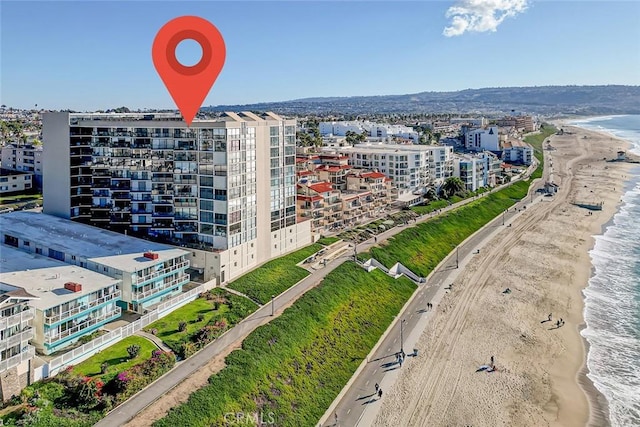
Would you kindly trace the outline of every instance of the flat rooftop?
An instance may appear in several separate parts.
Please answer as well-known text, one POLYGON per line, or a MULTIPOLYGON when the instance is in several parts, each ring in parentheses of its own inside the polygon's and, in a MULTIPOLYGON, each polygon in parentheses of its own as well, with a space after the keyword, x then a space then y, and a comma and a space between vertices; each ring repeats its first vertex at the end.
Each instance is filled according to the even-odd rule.
POLYGON ((25 252, 7 245, 0 244, 0 287, 5 291, 12 291, 6 285, 21 288, 38 299, 29 302, 33 307, 43 310, 78 298, 105 287, 120 284, 119 280, 73 265, 69 265, 44 256, 25 252), (64 283, 73 282, 82 284, 82 290, 78 292, 73 292, 64 288, 64 283))
POLYGON ((35 242, 59 251, 109 265, 124 271, 135 271, 132 266, 137 265, 144 269, 143 261, 138 261, 146 251, 158 252, 159 258, 156 262, 187 254, 187 251, 170 246, 141 239, 42 213, 27 211, 18 211, 0 215, 0 230, 15 237, 35 242))
POLYGON ((126 272, 135 272, 148 267, 188 254, 188 252, 180 249, 166 249, 168 250, 154 251, 158 256, 158 258, 154 260, 144 257, 144 252, 130 253, 119 255, 115 255, 103 257, 98 257, 88 258, 92 261, 105 265, 113 267, 126 272))

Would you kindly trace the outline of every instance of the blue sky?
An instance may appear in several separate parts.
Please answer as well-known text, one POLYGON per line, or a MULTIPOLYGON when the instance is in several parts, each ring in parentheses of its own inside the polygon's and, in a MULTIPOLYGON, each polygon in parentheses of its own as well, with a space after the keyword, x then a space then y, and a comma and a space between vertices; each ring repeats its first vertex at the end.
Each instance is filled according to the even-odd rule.
MULTIPOLYGON (((167 21, 182 15, 198 15, 214 23, 225 38, 227 52, 226 65, 203 105, 213 105, 285 100, 308 97, 398 94, 486 87, 579 84, 640 84, 640 2, 491 0, 485 4, 506 4, 509 10, 519 9, 499 23, 474 18, 487 18, 484 9, 468 16, 469 1, 344 1, 340 2, 282 1, 227 2, 213 1, 47 1, 41 2, 0 0, 0 101, 12 107, 89 110, 127 106, 131 108, 175 108, 173 101, 156 73, 151 58, 151 47, 155 34, 167 21), (462 7, 462 26, 471 31, 447 37, 442 32, 451 25, 453 17, 446 14, 451 7, 462 7)), ((197 60, 197 45, 184 43, 177 52, 179 59, 189 64, 197 60)))

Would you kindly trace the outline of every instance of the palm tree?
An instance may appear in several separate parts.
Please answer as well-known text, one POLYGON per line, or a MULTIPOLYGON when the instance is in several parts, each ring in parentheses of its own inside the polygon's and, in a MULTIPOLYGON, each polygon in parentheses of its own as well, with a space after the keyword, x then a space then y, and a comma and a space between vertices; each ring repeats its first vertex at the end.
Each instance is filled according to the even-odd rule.
POLYGON ((445 181, 442 187, 442 190, 446 198, 450 198, 457 193, 461 193, 465 190, 465 186, 459 177, 448 177, 445 181))

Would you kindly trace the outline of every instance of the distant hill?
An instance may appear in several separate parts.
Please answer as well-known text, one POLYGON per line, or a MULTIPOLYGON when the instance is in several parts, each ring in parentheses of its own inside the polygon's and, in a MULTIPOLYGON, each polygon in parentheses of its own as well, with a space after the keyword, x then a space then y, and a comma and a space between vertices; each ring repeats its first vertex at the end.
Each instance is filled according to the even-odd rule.
POLYGON ((455 92, 425 92, 401 95, 312 98, 299 99, 290 101, 237 105, 227 105, 204 107, 203 110, 216 111, 272 111, 287 114, 323 114, 332 113, 353 114, 376 113, 452 113, 456 114, 473 113, 481 114, 504 113, 513 110, 546 115, 598 115, 621 114, 640 114, 640 86, 605 85, 607 86, 554 86, 469 89, 455 92))

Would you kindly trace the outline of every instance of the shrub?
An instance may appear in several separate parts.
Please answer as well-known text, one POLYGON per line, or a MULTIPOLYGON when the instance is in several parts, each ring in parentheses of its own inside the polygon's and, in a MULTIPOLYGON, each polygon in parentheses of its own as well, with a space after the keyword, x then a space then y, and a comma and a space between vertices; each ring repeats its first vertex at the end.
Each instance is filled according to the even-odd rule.
POLYGON ((187 327, 187 322, 183 321, 181 321, 180 323, 179 321, 178 330, 179 332, 183 332, 186 331, 187 327))
POLYGON ((103 362, 100 366, 100 373, 102 374, 106 374, 109 367, 109 364, 107 362, 103 362))
POLYGON ((202 313, 198 315, 197 320, 198 322, 202 322, 205 318, 204 313, 203 315, 202 313))
POLYGON ((139 353, 141 348, 139 345, 135 344, 134 344, 127 347, 127 351, 131 360, 137 357, 139 353))

